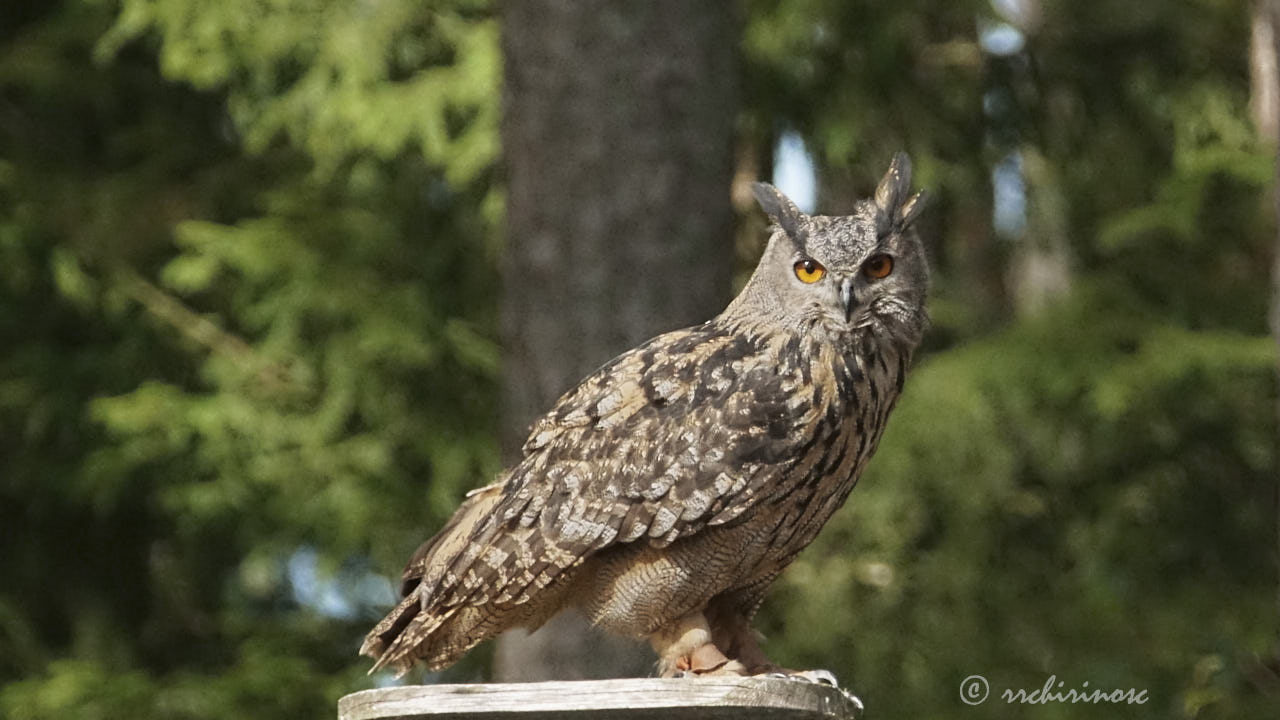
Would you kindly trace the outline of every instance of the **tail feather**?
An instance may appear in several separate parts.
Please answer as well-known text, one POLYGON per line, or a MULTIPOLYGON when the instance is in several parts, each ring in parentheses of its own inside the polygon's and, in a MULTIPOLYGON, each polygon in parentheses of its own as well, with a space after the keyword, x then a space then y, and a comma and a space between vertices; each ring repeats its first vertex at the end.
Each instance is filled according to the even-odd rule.
POLYGON ((394 659, 387 653, 388 649, 416 617, 420 609, 420 604, 416 595, 412 593, 404 599, 368 633, 358 653, 376 659, 375 666, 368 672, 373 673, 394 659))
POLYGON ((486 606, 456 606, 431 614, 419 612, 414 604, 406 612, 400 613, 407 603, 403 602, 367 638, 360 652, 377 660, 369 672, 373 673, 385 667, 395 667, 398 678, 408 672, 414 662, 421 661, 428 670, 437 670, 451 665, 477 644, 529 619, 531 608, 524 606, 497 608, 486 606))
POLYGON ((467 499, 442 530, 420 547, 405 569, 401 587, 402 599, 366 636, 359 653, 376 659, 370 673, 388 666, 396 667, 399 676, 405 674, 416 660, 424 659, 432 670, 452 663, 470 648, 505 628, 497 619, 502 615, 493 609, 448 603, 452 588, 444 586, 445 572, 469 547, 468 541, 478 525, 485 520, 502 495, 499 483, 469 493, 467 499), (463 620, 460 624, 454 621, 455 615, 463 620))
MULTIPOLYGON (((385 636, 378 638, 383 644, 370 673, 387 666, 396 667, 398 678, 407 673, 415 661, 427 657, 441 654, 441 649, 451 661, 461 656, 465 649, 439 648, 441 638, 436 636, 437 632, 451 620, 458 608, 451 608, 442 612, 429 614, 419 612, 409 616, 407 624, 393 625, 385 636)), ((439 669, 439 664, 429 664, 429 669, 439 669)))

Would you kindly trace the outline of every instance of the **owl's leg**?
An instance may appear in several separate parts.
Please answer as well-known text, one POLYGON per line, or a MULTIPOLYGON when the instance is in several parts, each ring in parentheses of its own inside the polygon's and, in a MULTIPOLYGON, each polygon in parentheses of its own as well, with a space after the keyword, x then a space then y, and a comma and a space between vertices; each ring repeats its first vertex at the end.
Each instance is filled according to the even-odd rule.
POLYGON ((781 676, 838 687, 838 682, 833 674, 825 670, 800 671, 778 666, 767 659, 759 644, 759 635, 751 627, 747 615, 736 609, 732 603, 713 603, 709 607, 707 613, 714 643, 746 668, 746 674, 781 676))
POLYGON ((758 633, 752 628, 746 615, 736 610, 731 604, 713 602, 708 608, 707 615, 712 633, 712 641, 728 655, 741 663, 747 670, 749 674, 759 674, 777 671, 779 668, 768 660, 760 646, 758 633))
POLYGON ((766 592, 776 573, 758 579, 746 586, 714 597, 708 604, 706 613, 713 636, 713 641, 730 656, 738 660, 754 675, 779 672, 783 670, 768 660, 759 644, 759 634, 751 627, 750 619, 762 603, 766 592))
POLYGON ((659 657, 658 669, 660 677, 675 677, 684 673, 692 673, 698 675, 747 675, 747 670, 743 664, 728 657, 712 642, 712 633, 704 615, 699 612, 684 616, 671 625, 651 635, 649 639, 659 657))

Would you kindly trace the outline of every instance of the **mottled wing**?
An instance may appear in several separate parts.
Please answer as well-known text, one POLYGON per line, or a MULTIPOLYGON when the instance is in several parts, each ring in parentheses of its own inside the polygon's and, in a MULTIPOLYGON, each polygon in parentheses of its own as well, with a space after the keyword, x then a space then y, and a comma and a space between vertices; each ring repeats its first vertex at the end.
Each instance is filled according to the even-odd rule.
POLYGON ((402 574, 400 593, 401 597, 408 596, 429 573, 429 565, 433 559, 442 557, 451 558, 461 555, 466 549, 465 545, 475 533, 476 527, 484 522, 500 499, 504 483, 499 482, 469 491, 464 501, 440 530, 417 549, 408 562, 402 574))
POLYGON ((472 547, 457 558, 439 580, 452 591, 446 604, 521 603, 588 556, 611 545, 642 540, 661 546, 710 526, 732 523, 763 499, 787 494, 787 469, 803 456, 819 414, 812 389, 803 383, 808 368, 777 367, 777 356, 797 356, 710 324, 664 335, 615 359, 569 393, 535 425, 524 448, 526 457, 510 474, 500 499, 472 537, 472 547))

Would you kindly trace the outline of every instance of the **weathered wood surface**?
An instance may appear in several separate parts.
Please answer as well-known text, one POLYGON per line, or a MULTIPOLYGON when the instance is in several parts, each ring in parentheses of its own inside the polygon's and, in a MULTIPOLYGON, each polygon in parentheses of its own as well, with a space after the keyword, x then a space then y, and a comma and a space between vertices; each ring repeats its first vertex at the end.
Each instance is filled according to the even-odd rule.
POLYGON ((862 703, 849 693, 833 687, 793 679, 717 677, 690 679, 640 679, 494 684, 404 686, 362 691, 347 695, 338 704, 338 720, 590 720, 727 719, 758 720, 849 720, 861 716, 862 703))

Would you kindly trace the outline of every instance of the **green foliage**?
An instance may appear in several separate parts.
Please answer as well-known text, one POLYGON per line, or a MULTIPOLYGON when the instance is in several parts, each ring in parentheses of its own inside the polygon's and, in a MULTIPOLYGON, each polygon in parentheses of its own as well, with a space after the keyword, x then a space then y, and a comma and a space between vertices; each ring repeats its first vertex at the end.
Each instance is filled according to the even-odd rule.
POLYGON ((268 148, 282 132, 324 169, 331 170, 347 160, 371 156, 390 160, 408 150, 443 168, 450 183, 467 184, 496 160, 499 65, 496 22, 490 17, 489 3, 478 0, 450 0, 426 3, 404 2, 351 3, 316 0, 202 0, 120 0, 117 20, 95 49, 98 58, 108 58, 126 44, 145 35, 159 39, 158 59, 165 76, 204 89, 226 89, 229 109, 250 152, 268 148))
MULTIPOLYGON (((843 126, 826 105, 785 100, 773 112, 805 129, 826 164, 842 165, 850 136, 868 150, 887 139, 924 153, 922 179, 944 197, 931 213, 941 226, 933 353, 921 361, 879 451, 850 504, 788 573, 764 612, 770 651, 786 665, 829 665, 890 716, 1006 715, 1001 689, 1038 689, 1052 673, 1071 687, 1148 688, 1151 702, 1125 711, 1145 717, 1265 717, 1277 702, 1264 665, 1276 644, 1276 348, 1264 329, 1275 228, 1271 210, 1275 158, 1248 123, 1244 62, 1248 15, 1240 7, 1216 2, 1182 2, 1178 10, 1102 0, 1088 3, 1047 3, 1021 60, 984 56, 971 29, 940 16, 878 6, 874 40, 861 41, 866 14, 846 3, 798 2, 805 15, 760 11, 747 43, 756 60, 782 69, 810 67, 797 93, 810 93, 823 82, 837 86, 834 105, 867 108, 843 126), (1069 242, 1074 290, 1048 311, 997 330, 979 302, 1001 297, 1005 273, 988 274, 1011 250, 971 236, 975 190, 987 183, 937 164, 959 161, 965 173, 984 172, 992 153, 1012 150, 1040 159, 1039 173, 1027 166, 1028 195, 1052 189, 1065 199, 1052 222, 1069 242), (838 60, 837 49, 886 45, 899 71, 838 60), (988 106, 979 141, 962 136, 964 108, 946 101, 948 91, 988 106), (993 695, 980 709, 959 704, 959 682, 973 673, 989 678, 993 695), (958 59, 945 86, 930 77, 944 58, 958 59), (894 114, 899 105, 923 99, 932 106, 910 117, 894 114), (883 98, 869 89, 888 78, 902 79, 883 98)), ((1079 717, 1079 706, 1048 705, 1019 707, 1019 716, 1079 717)), ((1029 216, 1028 243, 1047 230, 1029 216)))
MULTIPOLYGON (((390 595, 371 570, 394 569, 470 488, 495 475, 497 398, 498 26, 489 3, 475 1, 19 0, 0 9, 0 436, 0 715, 7 717, 314 717, 331 714, 337 696, 370 685, 353 650, 390 595)), ((1076 686, 1148 688, 1152 701, 1131 714, 1167 717, 1266 717, 1277 692, 1258 679, 1277 636, 1275 347, 1263 328, 1274 237, 1272 148, 1259 143, 1246 118, 1247 8, 1214 0, 1047 2, 1021 56, 984 52, 978 30, 1000 20, 985 2, 787 0, 746 3, 744 135, 764 148, 779 128, 797 128, 815 152, 829 208, 868 188, 879 162, 904 146, 936 199, 923 228, 937 243, 935 329, 880 450, 849 505, 784 577, 761 617, 772 657, 788 666, 830 666, 883 716, 1007 715, 995 696, 976 709, 959 704, 959 680, 982 673, 999 689, 1040 687, 1050 673, 1076 686), (1066 241, 1072 290, 1038 315, 1013 312, 1010 258, 1051 229, 1066 241), (1014 150, 1028 158, 1028 237, 997 239, 992 229, 991 166, 1014 150)), ((1076 717, 1079 707, 1049 704, 1018 709, 1027 717, 1076 717)), ((485 657, 476 655, 451 677, 482 676, 485 657)))
POLYGON ((6 543, 0 606, 0 676, 9 682, 0 694, 0 716, 310 717, 331 713, 337 696, 369 683, 353 655, 363 631, 391 594, 368 570, 394 567, 450 511, 463 491, 496 474, 495 207, 496 27, 483 8, 456 4, 430 13, 413 3, 387 3, 356 19, 347 3, 294 3, 284 18, 260 3, 127 3, 119 10, 72 2, 18 12, 22 30, 0 59, 0 89, 16 113, 0 137, 0 294, 0 338, 12 351, 0 356, 0 525, 22 542, 6 543), (375 30, 398 54, 378 70, 352 42, 375 30), (322 604, 329 581, 352 588, 335 607, 322 604), (318 567, 299 565, 301 547, 320 551, 318 567), (165 80, 147 46, 156 41, 165 80), (318 574, 309 591, 300 571, 318 574), (173 80, 223 92, 200 93, 173 80))

